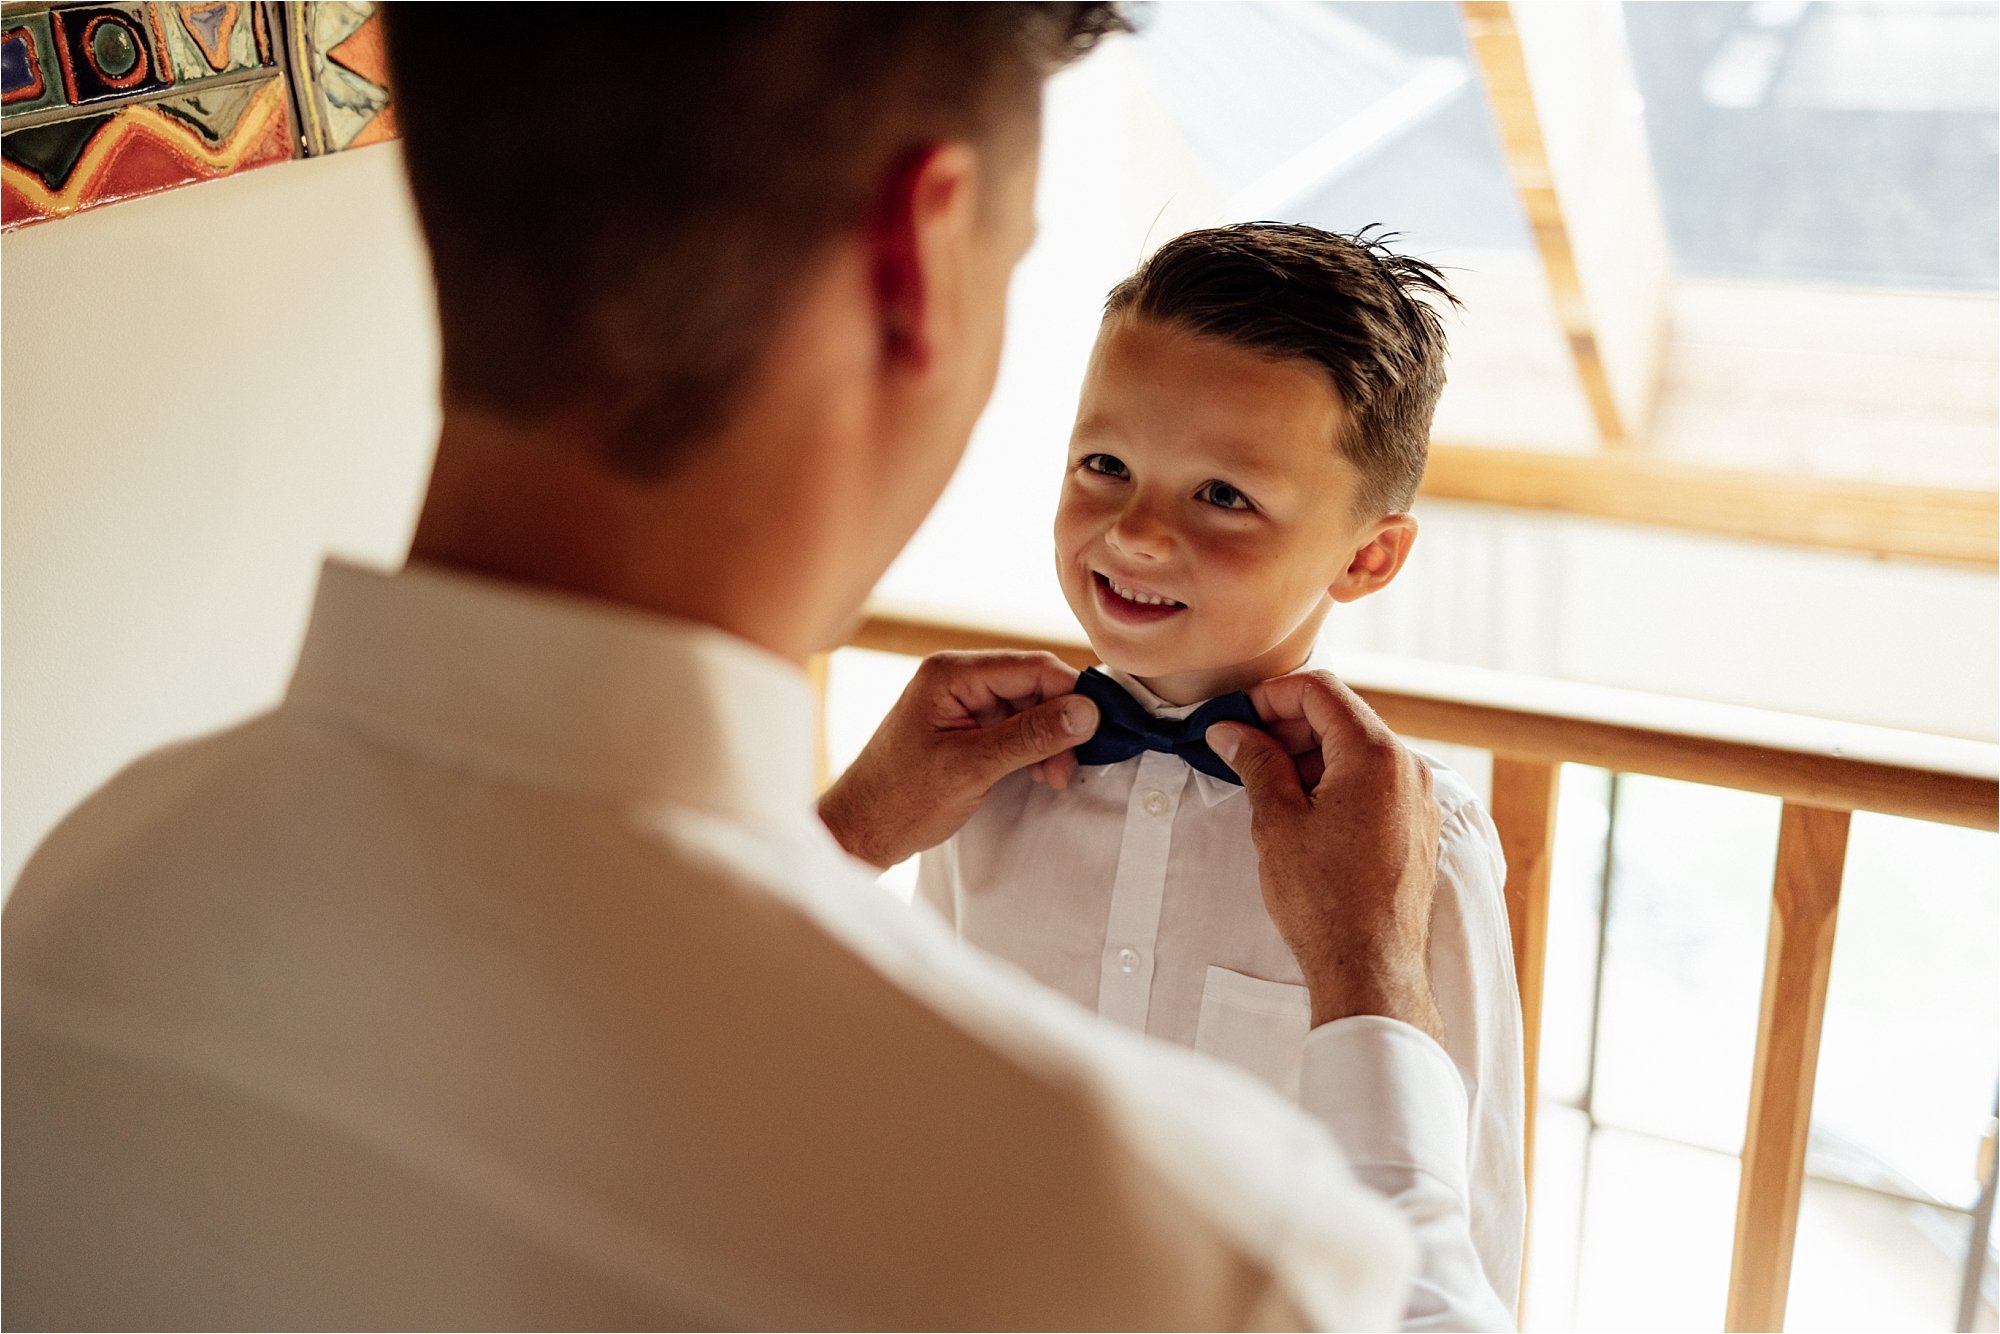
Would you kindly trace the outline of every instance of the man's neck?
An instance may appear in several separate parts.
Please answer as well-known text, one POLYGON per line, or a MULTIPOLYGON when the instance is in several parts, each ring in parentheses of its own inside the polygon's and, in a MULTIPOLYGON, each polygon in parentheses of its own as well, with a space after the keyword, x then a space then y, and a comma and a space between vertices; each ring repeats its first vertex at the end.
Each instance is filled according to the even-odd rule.
POLYGON ((558 425, 523 425, 448 407, 427 496, 409 554, 411 559, 711 625, 794 661, 803 661, 827 634, 814 615, 830 598, 811 562, 789 558, 800 541, 772 541, 773 532, 820 541, 811 508, 793 505, 784 492, 750 484, 761 471, 728 441, 702 442, 662 481, 639 481, 610 472, 587 434, 558 425))

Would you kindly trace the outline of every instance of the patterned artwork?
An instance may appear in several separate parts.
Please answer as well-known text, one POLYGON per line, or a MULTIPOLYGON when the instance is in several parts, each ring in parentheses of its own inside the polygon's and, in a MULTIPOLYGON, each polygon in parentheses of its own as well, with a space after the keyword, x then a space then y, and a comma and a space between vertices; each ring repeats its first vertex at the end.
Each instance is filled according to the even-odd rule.
POLYGON ((293 66, 303 74, 301 108, 307 142, 314 153, 337 151, 394 138, 396 130, 387 82, 387 62, 380 18, 373 3, 322 2, 287 5, 295 17, 291 25, 293 66))
POLYGON ((380 23, 372 3, 220 3, 7 4, 0 12, 0 228, 7 229, 269 164, 379 142, 396 135, 380 23))

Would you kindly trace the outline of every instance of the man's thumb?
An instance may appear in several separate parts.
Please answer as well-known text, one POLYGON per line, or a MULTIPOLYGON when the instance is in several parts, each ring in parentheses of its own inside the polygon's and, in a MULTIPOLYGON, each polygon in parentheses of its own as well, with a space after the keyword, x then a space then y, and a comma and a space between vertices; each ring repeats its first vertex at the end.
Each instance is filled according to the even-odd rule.
POLYGON ((1253 801, 1296 799, 1303 792, 1294 762, 1276 740, 1257 728, 1235 723, 1216 723, 1205 732, 1205 739, 1218 756, 1235 771, 1253 801))
POLYGON ((1049 701, 982 730, 983 748, 996 769, 994 780, 1027 765, 1054 756, 1087 740, 1097 729, 1099 718, 1096 704, 1084 696, 1072 695, 1049 701))

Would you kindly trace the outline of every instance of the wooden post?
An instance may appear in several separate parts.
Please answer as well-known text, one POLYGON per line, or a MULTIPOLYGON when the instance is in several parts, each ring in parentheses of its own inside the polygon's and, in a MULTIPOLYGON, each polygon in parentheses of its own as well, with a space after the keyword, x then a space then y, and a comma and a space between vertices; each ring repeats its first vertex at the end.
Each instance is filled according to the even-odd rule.
POLYGON ((806 670, 815 695, 816 711, 815 724, 815 788, 823 792, 832 780, 827 735, 827 716, 829 685, 830 653, 814 654, 807 660, 806 670))
POLYGON ((1782 1329, 1790 1277, 1824 1010, 1829 984, 1836 920, 1851 813, 1787 802, 1783 807, 1755 1062, 1742 1163, 1726 1322, 1728 1331, 1776 1331, 1782 1329))
MULTIPOLYGON (((1520 759, 1494 754, 1491 809, 1507 864, 1505 895, 1523 1017, 1525 1122, 1524 1171, 1530 1197, 1533 1185, 1535 1125, 1551 867, 1561 766, 1555 762, 1520 759)), ((1524 1233, 1524 1266, 1528 1240, 1524 1233)))

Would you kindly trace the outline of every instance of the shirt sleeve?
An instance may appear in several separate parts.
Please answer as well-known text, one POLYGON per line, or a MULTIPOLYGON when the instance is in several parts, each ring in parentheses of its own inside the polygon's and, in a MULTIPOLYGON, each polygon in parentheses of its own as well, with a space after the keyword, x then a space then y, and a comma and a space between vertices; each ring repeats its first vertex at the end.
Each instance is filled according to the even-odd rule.
POLYGON ((1410 1025, 1383 1017, 1355 1016, 1321 1026, 1308 1035, 1302 1070, 1301 1105, 1330 1128, 1358 1179, 1389 1199, 1410 1225, 1418 1244, 1419 1264, 1403 1327, 1412 1330, 1501 1330, 1514 1328, 1513 1318, 1482 1267, 1470 1230, 1467 1148, 1468 1105, 1464 1085, 1450 1057, 1437 1042, 1410 1025))
POLYGON ((1526 1208, 1525 1174, 1526 1084, 1522 1015, 1504 894, 1505 870, 1497 832, 1477 801, 1467 801, 1447 817, 1442 831, 1430 951, 1433 988, 1445 1024, 1444 1045, 1464 1083, 1469 1102, 1467 1160, 1473 1236, 1487 1275, 1504 1302, 1512 1308, 1519 1293, 1526 1208))
POLYGON ((957 862, 955 840, 947 841, 918 855, 914 902, 926 905, 956 931, 957 925, 955 884, 957 862))

